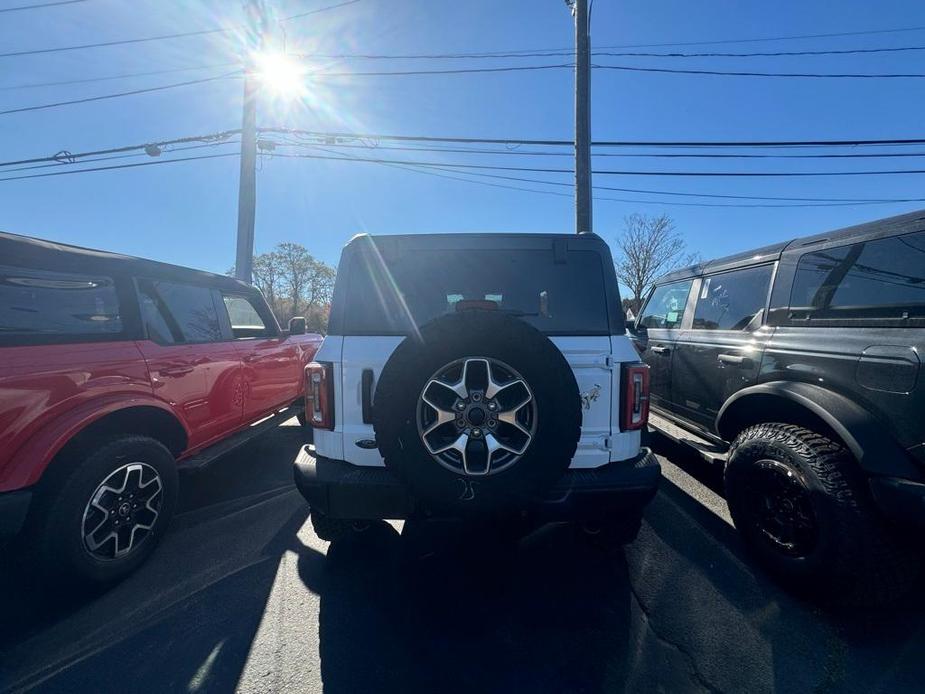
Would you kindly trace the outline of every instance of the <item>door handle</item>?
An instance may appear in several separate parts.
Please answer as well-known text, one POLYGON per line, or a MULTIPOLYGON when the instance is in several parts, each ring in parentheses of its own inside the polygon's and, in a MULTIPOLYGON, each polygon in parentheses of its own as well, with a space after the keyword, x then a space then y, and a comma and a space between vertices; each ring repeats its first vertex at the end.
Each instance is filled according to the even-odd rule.
POLYGON ((752 363, 751 359, 741 355, 723 354, 719 354, 717 358, 719 362, 735 366, 746 367, 750 367, 752 363))
POLYGON ((652 351, 658 354, 666 354, 670 352, 670 348, 665 346, 657 345, 650 348, 652 351))
POLYGON ((160 373, 165 376, 178 377, 191 373, 194 369, 190 366, 176 366, 174 367, 167 367, 160 370, 160 373))

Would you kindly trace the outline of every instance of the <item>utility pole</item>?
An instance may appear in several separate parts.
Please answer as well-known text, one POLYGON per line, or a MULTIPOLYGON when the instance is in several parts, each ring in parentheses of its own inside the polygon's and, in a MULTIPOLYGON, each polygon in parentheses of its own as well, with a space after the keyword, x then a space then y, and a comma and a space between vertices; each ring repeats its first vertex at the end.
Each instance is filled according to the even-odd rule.
POLYGON ((588 0, 568 0, 575 20, 575 190, 576 212, 576 233, 592 233, 592 207, 590 111, 590 49, 588 0))
POLYGON ((238 217, 235 271, 236 278, 251 284, 254 244, 256 193, 256 153, 257 125, 256 106, 258 83, 255 73, 254 54, 263 48, 263 39, 266 26, 265 8, 262 0, 245 0, 244 7, 248 25, 248 34, 245 47, 243 105, 239 185, 238 217))

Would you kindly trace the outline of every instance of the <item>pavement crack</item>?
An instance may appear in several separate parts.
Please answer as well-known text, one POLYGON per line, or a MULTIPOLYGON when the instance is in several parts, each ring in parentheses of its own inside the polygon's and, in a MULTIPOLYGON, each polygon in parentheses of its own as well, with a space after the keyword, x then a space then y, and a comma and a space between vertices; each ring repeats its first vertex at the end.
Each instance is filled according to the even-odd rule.
POLYGON ((691 675, 700 686, 710 692, 721 693, 721 689, 711 684, 699 669, 693 656, 678 642, 666 636, 655 627, 650 611, 644 604, 631 580, 627 580, 630 592, 643 615, 647 628, 659 642, 678 652, 688 661, 691 675))

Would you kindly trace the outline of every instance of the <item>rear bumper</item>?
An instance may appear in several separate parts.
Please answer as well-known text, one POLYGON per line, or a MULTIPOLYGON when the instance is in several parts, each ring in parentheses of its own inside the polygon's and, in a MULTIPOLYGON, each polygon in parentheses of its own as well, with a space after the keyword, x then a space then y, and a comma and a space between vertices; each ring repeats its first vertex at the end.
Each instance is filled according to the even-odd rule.
MULTIPOLYGON (((412 493, 391 471, 385 468, 356 466, 346 462, 316 456, 305 445, 294 463, 294 476, 297 487, 312 507, 333 518, 362 519, 403 519, 411 517, 421 510, 412 493)), ((656 493, 661 474, 658 460, 647 448, 634 459, 611 463, 600 468, 568 470, 548 491, 533 500, 525 511, 538 520, 548 521, 592 518, 604 515, 638 516, 656 493)))
POLYGON ((26 518, 32 497, 32 490, 16 490, 18 491, 0 493, 0 543, 18 534, 26 518))
POLYGON ((913 526, 919 528, 925 528, 925 484, 900 478, 882 477, 875 477, 870 479, 870 486, 874 497, 881 511, 891 520, 903 526, 913 526))

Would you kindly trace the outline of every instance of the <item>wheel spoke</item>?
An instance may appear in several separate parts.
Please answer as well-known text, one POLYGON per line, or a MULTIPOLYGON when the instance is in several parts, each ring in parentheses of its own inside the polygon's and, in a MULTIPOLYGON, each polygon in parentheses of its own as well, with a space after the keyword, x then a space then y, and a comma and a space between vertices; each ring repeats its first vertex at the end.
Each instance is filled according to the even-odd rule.
POLYGON ((519 409, 498 414, 498 420, 514 427, 517 429, 529 438, 531 437, 530 431, 517 421, 517 414, 519 409))
POLYGON ((465 397, 465 395, 460 396, 456 388, 461 384, 452 385, 438 380, 431 380, 424 389, 422 396, 422 400, 431 407, 438 412, 448 412, 452 413, 452 403, 456 401, 458 396, 465 397))

